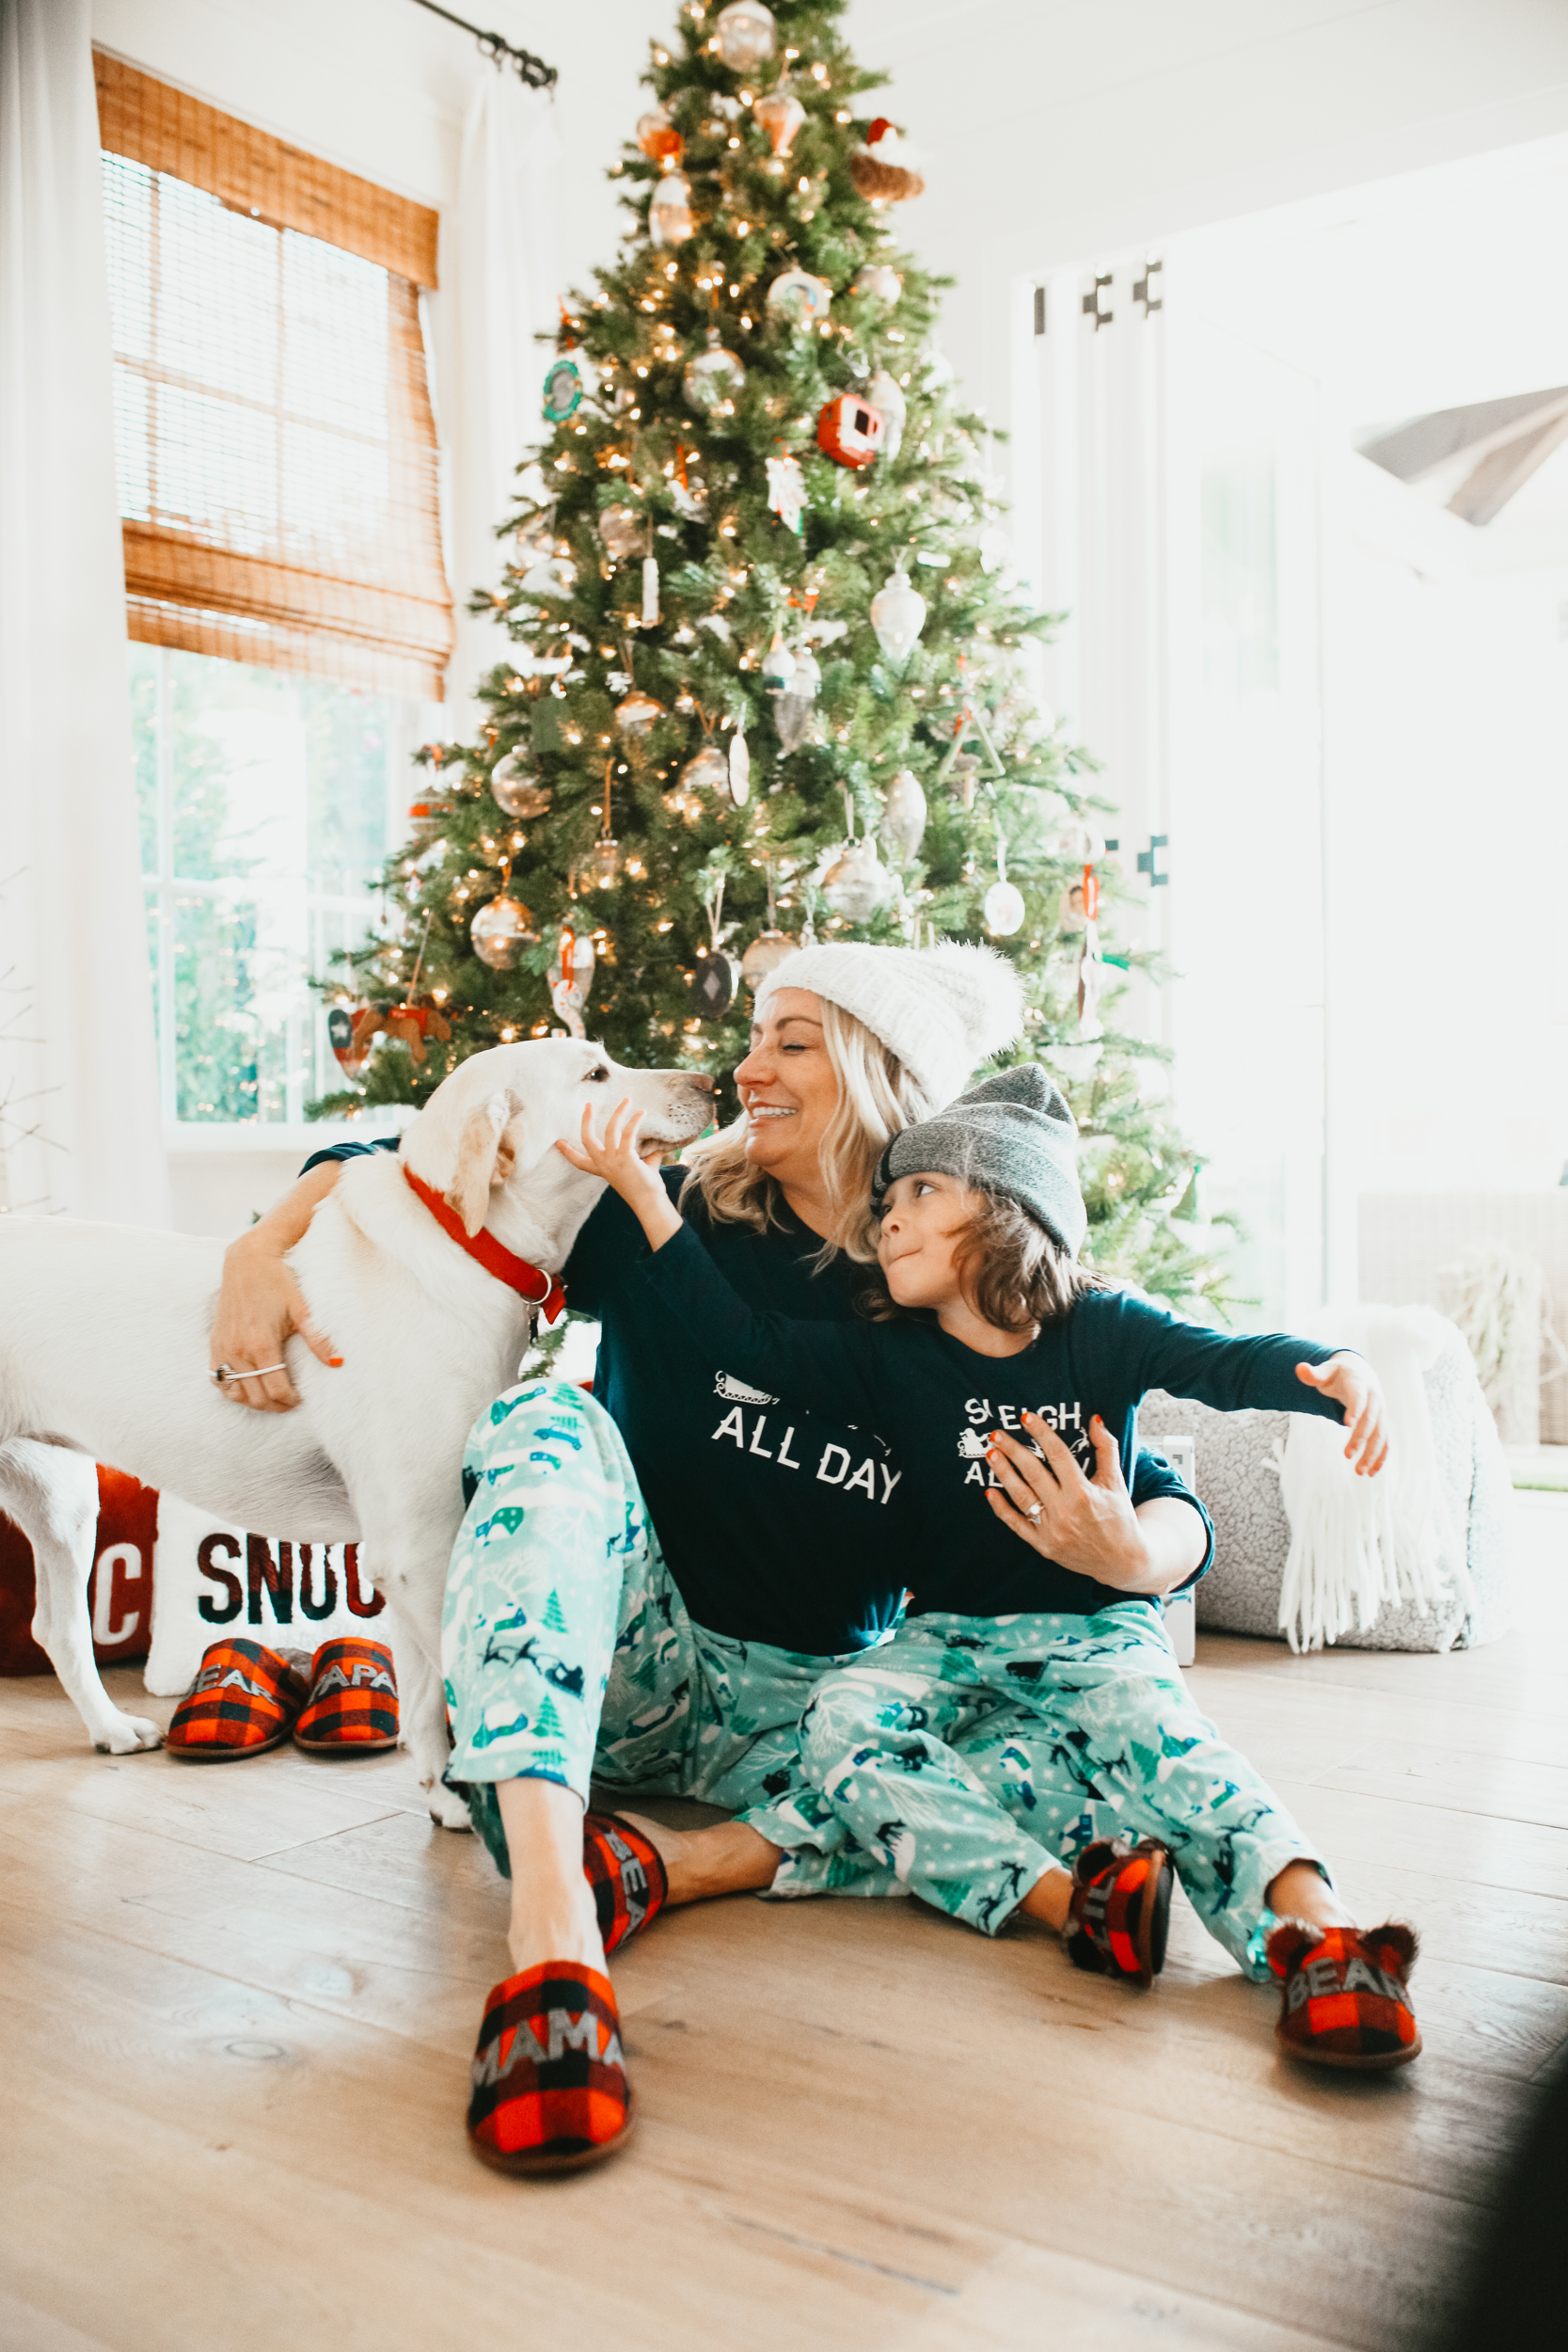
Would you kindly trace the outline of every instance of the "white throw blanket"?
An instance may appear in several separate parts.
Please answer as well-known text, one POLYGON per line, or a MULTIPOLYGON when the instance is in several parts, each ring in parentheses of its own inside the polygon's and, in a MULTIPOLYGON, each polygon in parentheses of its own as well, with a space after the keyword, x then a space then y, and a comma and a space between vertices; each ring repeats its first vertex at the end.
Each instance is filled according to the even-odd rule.
POLYGON ((1376 1478, 1358 1477, 1345 1457, 1343 1428, 1326 1418, 1292 1415, 1287 1436, 1274 1450, 1291 1534, 1280 1597, 1279 1627, 1294 1650, 1319 1648, 1354 1628, 1369 1629, 1384 1607, 1405 1600, 1434 1615, 1454 1598, 1475 1606, 1463 1531, 1455 1527, 1442 1493, 1424 1379, 1453 1327, 1429 1308, 1356 1307, 1323 1311, 1307 1319, 1304 1335, 1353 1347, 1369 1359, 1382 1383, 1388 1406, 1390 1458, 1376 1478))

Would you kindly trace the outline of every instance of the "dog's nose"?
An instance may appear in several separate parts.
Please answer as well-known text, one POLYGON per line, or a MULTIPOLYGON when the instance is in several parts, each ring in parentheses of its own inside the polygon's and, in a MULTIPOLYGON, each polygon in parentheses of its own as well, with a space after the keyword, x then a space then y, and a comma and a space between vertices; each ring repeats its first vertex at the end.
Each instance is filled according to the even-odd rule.
POLYGON ((717 1092, 718 1085, 717 1079, 708 1073, 693 1073, 689 1074, 689 1083, 702 1091, 712 1094, 717 1092))

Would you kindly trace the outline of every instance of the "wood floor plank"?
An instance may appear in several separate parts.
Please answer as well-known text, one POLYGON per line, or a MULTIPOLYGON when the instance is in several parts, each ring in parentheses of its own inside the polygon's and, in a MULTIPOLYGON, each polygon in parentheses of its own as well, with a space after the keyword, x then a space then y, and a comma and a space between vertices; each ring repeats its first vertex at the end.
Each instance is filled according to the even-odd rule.
POLYGON ((1187 2352, 1327 2352, 1328 2340, 1203 2296, 1151 2288, 1148 2280, 1061 2252, 1010 2244, 958 2296, 932 2311, 906 2338, 905 2352, 1044 2352, 1047 2347, 1070 2347, 1070 2352, 1158 2352, 1159 2346, 1187 2347, 1187 2352))

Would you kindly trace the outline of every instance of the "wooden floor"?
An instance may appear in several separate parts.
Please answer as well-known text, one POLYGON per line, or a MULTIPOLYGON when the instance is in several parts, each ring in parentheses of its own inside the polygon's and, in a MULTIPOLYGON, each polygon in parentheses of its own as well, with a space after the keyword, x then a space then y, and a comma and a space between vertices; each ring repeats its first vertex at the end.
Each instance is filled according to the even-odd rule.
POLYGON ((1169 1966, 1148 1997, 1076 1974, 1043 1931, 987 1942, 914 1904, 728 1902, 670 1915, 614 1965, 643 2120, 632 2150, 604 2171, 544 2187, 495 2178, 469 2156, 460 2123, 481 1999, 505 1967, 502 1889, 478 1845, 428 1824, 403 1757, 333 1766, 288 1751, 222 1771, 93 1756, 52 1681, 0 1683, 0 2343, 8 2352, 438 2352, 505 2347, 941 2352, 1111 2352, 1166 2345, 1301 2352, 1326 2344, 1394 2352, 1423 2343, 1543 2072, 1568 2028, 1568 1500, 1525 1499, 1528 1562, 1522 1629, 1501 1645, 1446 1659, 1341 1652, 1298 1661, 1275 1645, 1202 1639, 1193 1688, 1324 1843, 1362 1915, 1411 1915, 1426 1941, 1416 1982, 1426 2055, 1408 2072, 1372 2081, 1315 2076, 1275 2058, 1272 1996, 1236 1975, 1179 1899, 1169 1966))

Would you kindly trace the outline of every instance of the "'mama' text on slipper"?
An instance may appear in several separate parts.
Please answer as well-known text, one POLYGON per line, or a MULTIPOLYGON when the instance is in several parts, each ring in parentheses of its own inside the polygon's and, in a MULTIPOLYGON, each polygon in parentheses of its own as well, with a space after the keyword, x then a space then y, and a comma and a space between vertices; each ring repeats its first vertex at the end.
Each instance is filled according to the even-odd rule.
POLYGON ((516 2174, 548 2174, 583 2169, 603 2160, 624 2145, 632 2124, 632 2101, 621 2045, 617 2005, 608 1978, 580 1963, 546 1963, 501 1981, 488 1995, 472 2068, 467 2129, 477 2153, 495 2169, 516 2174))

